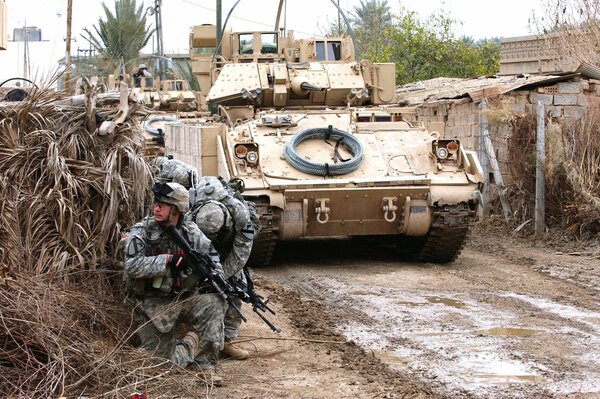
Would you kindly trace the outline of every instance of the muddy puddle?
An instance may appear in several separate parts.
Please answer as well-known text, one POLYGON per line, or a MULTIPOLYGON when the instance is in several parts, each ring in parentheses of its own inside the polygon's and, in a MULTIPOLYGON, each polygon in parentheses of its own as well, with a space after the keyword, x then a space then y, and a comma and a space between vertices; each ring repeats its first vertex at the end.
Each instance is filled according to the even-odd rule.
POLYGON ((342 305, 364 313, 369 318, 359 318, 336 327, 347 338, 374 352, 379 359, 395 370, 414 373, 454 392, 466 392, 476 397, 503 397, 509 391, 512 397, 528 397, 535 392, 561 396, 576 392, 600 392, 600 352, 600 334, 598 328, 599 313, 555 302, 548 299, 507 292, 488 293, 474 296, 464 293, 398 289, 386 287, 361 286, 355 283, 348 285, 332 279, 325 279, 320 282, 326 284, 342 305), (546 357, 545 345, 553 345, 548 350, 546 357))

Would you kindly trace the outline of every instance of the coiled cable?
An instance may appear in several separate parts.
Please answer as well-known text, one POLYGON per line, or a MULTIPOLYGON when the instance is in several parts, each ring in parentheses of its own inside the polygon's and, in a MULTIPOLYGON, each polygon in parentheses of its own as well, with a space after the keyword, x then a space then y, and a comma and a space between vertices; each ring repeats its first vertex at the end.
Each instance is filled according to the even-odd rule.
POLYGON ((160 115, 155 116, 151 116, 144 121, 143 126, 145 131, 150 134, 157 137, 161 135, 157 128, 151 126, 153 123, 159 121, 177 123, 181 121, 176 117, 160 115))
POLYGON ((343 175, 351 172, 357 169, 361 162, 363 157, 363 149, 359 140, 354 136, 347 132, 334 128, 331 125, 326 128, 315 128, 307 129, 293 136, 284 149, 284 157, 292 166, 302 172, 313 175, 326 176, 343 175), (296 146, 303 141, 311 139, 319 139, 336 141, 334 152, 334 163, 331 164, 311 161, 300 155, 296 152, 296 146), (338 148, 342 145, 346 146, 352 157, 348 159, 344 159, 339 155, 338 148))

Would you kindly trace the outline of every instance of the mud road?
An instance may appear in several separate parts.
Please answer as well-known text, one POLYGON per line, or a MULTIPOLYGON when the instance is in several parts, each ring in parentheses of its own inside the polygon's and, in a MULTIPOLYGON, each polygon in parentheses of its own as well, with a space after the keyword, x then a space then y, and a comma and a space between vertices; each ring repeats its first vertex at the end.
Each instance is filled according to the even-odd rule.
POLYGON ((471 239, 456 262, 446 265, 412 263, 372 244, 346 240, 289 243, 279 246, 275 266, 255 270, 260 290, 269 295, 278 315, 270 317, 283 331, 275 335, 254 316, 242 328, 239 344, 253 353, 247 361, 222 360, 219 371, 226 379, 225 386, 207 390, 207 396, 217 398, 575 398, 600 398, 600 261, 597 250, 580 249, 576 252, 490 234, 483 234, 471 239))

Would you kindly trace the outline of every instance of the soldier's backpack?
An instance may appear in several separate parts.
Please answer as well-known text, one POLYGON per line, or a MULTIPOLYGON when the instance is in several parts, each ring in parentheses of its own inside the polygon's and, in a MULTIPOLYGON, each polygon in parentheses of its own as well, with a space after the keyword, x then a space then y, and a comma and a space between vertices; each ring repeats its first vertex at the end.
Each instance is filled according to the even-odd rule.
POLYGON ((196 181, 198 180, 198 174, 197 169, 181 161, 164 157, 157 157, 152 164, 155 175, 155 180, 162 182, 176 182, 182 185, 188 190, 196 185, 196 181))
POLYGON ((198 178, 194 188, 190 192, 190 202, 192 206, 190 213, 193 220, 201 207, 208 203, 217 202, 225 206, 229 211, 233 218, 234 225, 237 230, 241 230, 251 223, 254 229, 256 235, 261 228, 260 219, 257 209, 254 203, 244 199, 240 192, 231 187, 221 176, 203 176, 198 178))

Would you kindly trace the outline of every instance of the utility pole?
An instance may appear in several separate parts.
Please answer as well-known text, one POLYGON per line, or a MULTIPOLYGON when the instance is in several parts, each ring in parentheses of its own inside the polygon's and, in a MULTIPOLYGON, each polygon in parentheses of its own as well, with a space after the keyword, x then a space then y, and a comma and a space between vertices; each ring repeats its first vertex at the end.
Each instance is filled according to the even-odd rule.
POLYGON ((28 79, 29 77, 28 71, 29 71, 28 59, 29 53, 28 41, 29 35, 29 31, 27 25, 26 20, 25 18, 24 33, 24 48, 23 57, 24 55, 23 62, 23 74, 24 78, 28 79))
POLYGON ((222 39, 222 1, 220 0, 216 0, 216 45, 218 50, 217 54, 221 54, 221 48, 220 44, 222 39))
POLYGON ((543 103, 538 99, 537 106, 537 119, 536 142, 536 181, 535 200, 535 213, 534 217, 535 225, 535 234, 538 235, 545 233, 545 182, 544 172, 545 158, 545 108, 543 103))
POLYGON ((483 101, 478 105, 479 117, 479 149, 478 153, 483 173, 484 183, 483 190, 481 194, 482 198, 482 208, 484 216, 488 216, 490 212, 489 197, 489 161, 486 149, 485 138, 488 133, 488 122, 483 111, 487 108, 487 101, 483 101))
MULTIPOLYGON (((161 11, 161 6, 162 0, 155 0, 155 4, 154 8, 157 40, 157 55, 160 57, 164 57, 163 38, 162 20, 161 11)), ((164 63, 163 58, 158 58, 159 72, 159 76, 161 80, 164 79, 164 63)))
POLYGON ((341 36, 341 26, 340 15, 339 0, 337 0, 338 11, 337 22, 337 35, 340 36, 341 36))
POLYGON ((72 11, 72 0, 68 0, 67 5, 67 18, 66 41, 65 68, 65 76, 64 74, 65 82, 65 90, 68 96, 70 93, 70 82, 71 78, 70 74, 71 60, 70 54, 71 48, 71 33, 72 11))

